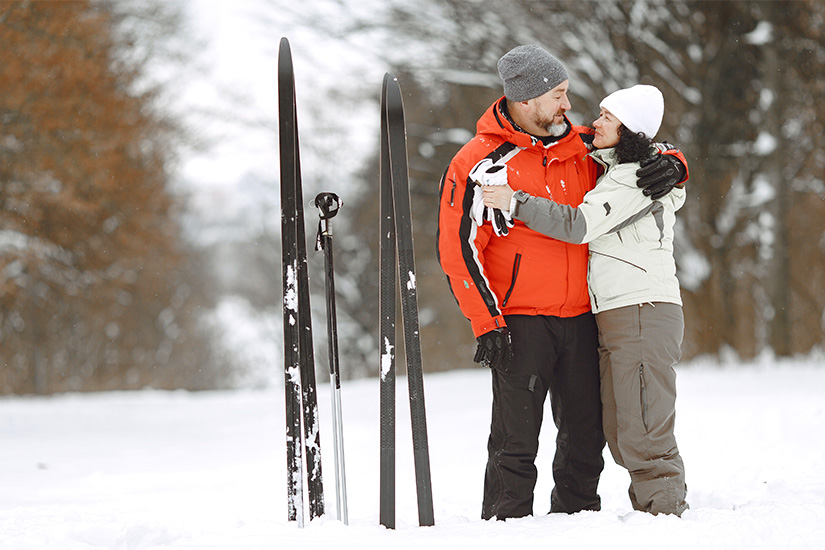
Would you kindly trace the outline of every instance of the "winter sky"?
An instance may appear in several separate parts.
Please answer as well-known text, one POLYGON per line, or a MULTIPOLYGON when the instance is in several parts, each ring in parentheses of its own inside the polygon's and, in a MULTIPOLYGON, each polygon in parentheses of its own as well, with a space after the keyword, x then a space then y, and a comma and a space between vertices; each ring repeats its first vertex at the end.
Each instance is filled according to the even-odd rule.
MULTIPOLYGON (((254 116, 274 121, 277 115, 277 49, 279 37, 265 36, 264 29, 255 17, 256 11, 262 9, 261 0, 240 0, 229 2, 210 0, 186 0, 185 5, 193 33, 207 44, 197 55, 197 62, 203 66, 204 74, 192 82, 185 92, 184 102, 188 105, 236 112, 239 118, 254 116), (230 98, 234 98, 244 107, 240 109, 230 98)), ((252 171, 274 176, 277 168, 277 135, 271 129, 240 129, 236 124, 211 122, 204 130, 218 139, 218 144, 206 152, 189 156, 182 167, 184 178, 200 183, 211 184, 236 181, 246 173, 252 171)))

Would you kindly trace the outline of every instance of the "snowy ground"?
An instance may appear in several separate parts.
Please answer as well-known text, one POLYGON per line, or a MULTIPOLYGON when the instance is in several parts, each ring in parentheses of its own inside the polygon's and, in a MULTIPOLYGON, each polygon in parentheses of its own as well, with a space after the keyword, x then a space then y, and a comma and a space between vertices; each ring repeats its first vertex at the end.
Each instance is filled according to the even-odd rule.
POLYGON ((548 423, 540 454, 535 517, 505 522, 482 522, 479 517, 490 399, 489 373, 479 368, 425 376, 436 527, 417 528, 409 422, 402 378, 399 382, 398 471, 398 528, 393 532, 378 526, 378 382, 372 379, 346 383, 343 394, 350 525, 334 520, 334 478, 328 385, 319 387, 328 514, 301 529, 286 521, 283 391, 276 390, 215 393, 149 392, 0 398, 0 550, 147 549, 303 549, 440 548, 484 550, 516 546, 519 550, 556 548, 669 549, 824 549, 825 541, 825 368, 818 359, 786 364, 719 368, 696 364, 680 368, 677 436, 687 469, 690 509, 682 519, 633 513, 626 497, 627 474, 613 464, 606 451, 607 466, 600 485, 603 512, 545 516, 551 487, 550 470, 554 432, 548 423))

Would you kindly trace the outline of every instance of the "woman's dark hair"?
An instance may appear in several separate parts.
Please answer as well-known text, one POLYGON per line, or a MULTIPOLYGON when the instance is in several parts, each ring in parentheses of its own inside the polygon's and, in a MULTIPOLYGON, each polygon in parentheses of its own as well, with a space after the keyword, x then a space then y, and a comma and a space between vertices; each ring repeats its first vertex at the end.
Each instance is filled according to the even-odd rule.
POLYGON ((641 133, 635 133, 631 131, 622 123, 618 131, 619 137, 618 143, 613 147, 619 163, 637 162, 651 153, 652 145, 652 140, 646 137, 641 133))

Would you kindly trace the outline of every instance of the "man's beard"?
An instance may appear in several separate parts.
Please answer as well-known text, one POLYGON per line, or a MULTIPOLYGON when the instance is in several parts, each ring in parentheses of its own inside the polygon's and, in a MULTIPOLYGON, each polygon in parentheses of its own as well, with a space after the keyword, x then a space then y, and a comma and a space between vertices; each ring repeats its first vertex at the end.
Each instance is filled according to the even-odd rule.
POLYGON ((565 120, 561 123, 553 124, 553 117, 548 118, 544 117, 540 117, 535 120, 535 122, 539 127, 543 129, 551 136, 558 137, 563 135, 567 130, 567 121, 565 120))
POLYGON ((563 135, 567 131, 567 126, 566 122, 558 124, 552 124, 545 129, 551 136, 558 137, 563 135))

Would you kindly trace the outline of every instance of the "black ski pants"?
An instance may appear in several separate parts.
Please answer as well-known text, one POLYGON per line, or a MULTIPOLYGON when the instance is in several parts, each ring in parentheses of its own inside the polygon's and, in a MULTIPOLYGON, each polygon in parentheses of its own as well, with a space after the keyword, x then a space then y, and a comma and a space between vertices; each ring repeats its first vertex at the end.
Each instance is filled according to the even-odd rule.
POLYGON ((536 458, 545 402, 548 392, 555 424, 558 429, 553 470, 555 486, 552 492, 550 511, 572 513, 584 510, 599 510, 598 481, 604 465, 602 454, 605 442, 602 426, 599 371, 598 332, 593 313, 570 318, 519 315, 507 316, 506 320, 512 341, 513 358, 507 371, 492 370, 493 406, 484 489, 482 519, 503 519, 527 516, 533 513, 533 494, 537 478, 536 458))

